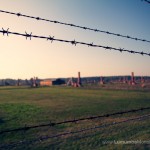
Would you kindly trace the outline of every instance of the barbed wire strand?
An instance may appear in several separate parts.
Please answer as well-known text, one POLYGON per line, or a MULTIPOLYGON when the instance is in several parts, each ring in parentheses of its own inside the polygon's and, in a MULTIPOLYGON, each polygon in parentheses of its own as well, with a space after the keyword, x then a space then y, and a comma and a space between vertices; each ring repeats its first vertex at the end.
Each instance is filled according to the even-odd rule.
POLYGON ((40 137, 32 140, 24 140, 17 142, 9 144, 4 144, 0 146, 1 150, 3 148, 9 148, 16 147, 20 145, 27 144, 32 144, 37 142, 41 142, 46 140, 60 137, 64 136, 71 135, 79 133, 81 133, 89 131, 96 130, 102 128, 110 127, 112 126, 121 124, 133 121, 138 121, 138 120, 140 121, 145 119, 149 119, 150 115, 150 114, 145 115, 141 116, 128 119, 122 121, 112 122, 114 123, 105 124, 97 126, 93 126, 89 128, 85 128, 80 130, 72 131, 62 133, 53 135, 43 136, 40 137))
POLYGON ((12 32, 9 31, 9 28, 6 30, 5 31, 3 27, 1 31, 0 29, 0 33, 2 33, 4 37, 4 35, 10 36, 9 35, 9 34, 13 34, 14 35, 26 37, 27 40, 29 37, 30 41, 32 38, 36 38, 50 40, 52 44, 53 41, 55 41, 67 43, 71 43, 71 44, 76 46, 77 44, 84 45, 91 47, 95 47, 102 48, 106 50, 112 50, 122 52, 126 52, 134 54, 137 54, 150 56, 150 53, 147 53, 142 51, 142 52, 131 50, 126 49, 122 48, 116 48, 108 46, 98 45, 91 43, 80 42, 75 40, 69 40, 71 41, 67 40, 59 39, 54 38, 54 36, 50 36, 48 37, 44 36, 32 35, 32 31, 30 34, 25 31, 25 34, 22 33, 12 32))
MULTIPOLYGON (((81 146, 83 142, 84 143, 86 143, 82 141, 81 143, 81 140, 89 139, 95 136, 99 136, 101 131, 95 131, 97 132, 92 133, 94 132, 86 132, 80 135, 78 135, 78 134, 73 136, 69 138, 69 141, 76 142, 80 141, 81 146)), ((148 118, 145 118, 138 120, 138 123, 140 120, 143 124, 143 121, 147 119, 148 118)), ((59 144, 63 143, 63 141, 60 141, 62 139, 59 139, 59 142, 60 140, 59 144)), ((99 141, 104 141, 104 139, 102 138, 100 138, 99 141)), ((100 146, 105 144, 100 144, 102 145, 97 145, 100 146)), ((98 140, 97 142, 99 143, 98 140)), ((53 141, 52 144, 54 143, 53 141)), ((56 141, 58 142, 58 140, 56 141)))
POLYGON ((150 1, 148 0, 142 0, 140 1, 144 1, 150 4, 150 1))
MULTIPOLYGON (((80 144, 81 145, 85 143, 86 142, 81 141, 82 140, 93 138, 95 136, 99 136, 101 131, 95 131, 97 132, 92 131, 94 132, 90 131, 92 132, 84 132, 84 133, 80 135, 78 134, 71 137, 69 137, 69 141, 70 141, 74 142, 72 143, 80 141, 80 144)), ((57 142, 59 141, 59 144, 64 143, 62 138, 62 141, 61 139, 57 139, 57 142)), ((143 121, 147 119, 148 118, 145 118, 138 120, 138 123, 140 120, 143 124, 143 121)), ((56 142, 52 141, 51 141, 48 143, 53 142, 48 146, 50 146, 56 143, 56 142)), ((98 140, 103 141, 104 141, 103 137, 101 140, 101 138, 98 140)), ((101 145, 97 145, 100 146, 105 144, 99 144, 101 145)))
POLYGON ((10 129, 2 131, 0 131, 0 134, 2 134, 10 132, 13 132, 24 131, 22 130, 26 131, 26 130, 38 128, 43 127, 52 127, 58 125, 71 123, 75 123, 88 120, 92 120, 100 118, 109 117, 117 115, 121 115, 131 113, 140 111, 149 110, 150 108, 150 107, 146 107, 144 108, 134 109, 130 110, 117 112, 109 114, 100 115, 96 116, 92 116, 76 119, 70 120, 59 122, 51 122, 47 124, 44 124, 32 126, 27 126, 27 125, 24 127, 14 129, 10 129))
POLYGON ((50 23, 60 24, 62 25, 74 27, 86 30, 88 30, 96 32, 100 32, 106 34, 115 36, 124 38, 131 39, 137 41, 147 42, 150 43, 150 40, 143 39, 134 37, 128 35, 124 35, 117 33, 115 33, 107 31, 96 29, 91 28, 77 25, 69 23, 66 23, 58 21, 53 20, 45 19, 38 17, 31 16, 22 14, 21 13, 17 13, 1 10, 0 11, 2 13, 4 13, 18 16, 19 17, 24 17, 38 20, 38 21, 42 20, 40 21, 52 22, 50 23))

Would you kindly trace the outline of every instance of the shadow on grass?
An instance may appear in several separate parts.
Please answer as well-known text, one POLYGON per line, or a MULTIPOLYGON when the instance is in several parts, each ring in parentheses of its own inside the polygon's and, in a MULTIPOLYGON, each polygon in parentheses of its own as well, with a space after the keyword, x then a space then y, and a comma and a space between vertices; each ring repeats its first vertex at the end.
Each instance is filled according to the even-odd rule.
POLYGON ((13 86, 11 87, 0 87, 0 91, 7 90, 15 90, 28 89, 35 89, 37 88, 32 88, 29 86, 24 86, 20 87, 22 86, 19 87, 15 86, 17 87, 13 86))

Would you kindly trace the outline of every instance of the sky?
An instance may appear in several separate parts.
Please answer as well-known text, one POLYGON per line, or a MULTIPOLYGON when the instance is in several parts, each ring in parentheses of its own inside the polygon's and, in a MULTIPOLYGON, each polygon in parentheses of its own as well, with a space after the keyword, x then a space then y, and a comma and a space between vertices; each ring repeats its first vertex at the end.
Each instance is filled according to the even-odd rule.
MULTIPOLYGON (((28 79, 35 76, 39 78, 48 78, 71 77, 77 76, 77 72, 81 72, 81 77, 101 76, 130 75, 132 71, 136 75, 143 76, 150 76, 150 57, 140 55, 107 50, 100 48, 94 48, 82 45, 77 45, 75 46, 68 43, 57 42, 57 41, 52 42, 41 39, 25 40, 27 38, 13 35, 3 36, 0 32, 0 79, 10 78, 17 79, 19 78, 24 79, 28 79)), ((150 4, 140 0, 16 0, 12 1, 8 0, 0 0, 0 10, 4 10, 52 20, 69 23, 121 34, 135 37, 150 40, 150 4)), ((102 33, 79 29, 68 26, 30 19, 2 13, 0 13, 0 29, 4 28, 5 29, 9 28, 9 31, 23 33, 31 33, 35 35, 52 36, 59 39, 73 40, 101 45, 138 51, 150 53, 150 43, 142 42, 110 35, 102 33)))

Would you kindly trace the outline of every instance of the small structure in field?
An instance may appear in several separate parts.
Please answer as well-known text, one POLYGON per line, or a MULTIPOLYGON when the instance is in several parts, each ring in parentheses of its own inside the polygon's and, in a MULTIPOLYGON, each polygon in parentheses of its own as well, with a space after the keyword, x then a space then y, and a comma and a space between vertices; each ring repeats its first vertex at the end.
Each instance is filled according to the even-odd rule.
POLYGON ((40 81, 40 86, 51 86, 52 84, 52 80, 44 80, 40 81))
POLYGON ((68 80, 67 85, 68 86, 74 86, 74 84, 75 82, 73 77, 72 77, 68 80))
POLYGON ((101 75, 100 80, 100 84, 103 85, 104 83, 103 77, 101 75))
POLYGON ((31 87, 38 87, 38 78, 36 77, 34 77, 30 79, 31 85, 31 87))
POLYGON ((131 85, 135 85, 136 84, 134 74, 134 72, 132 72, 131 75, 131 85))
POLYGON ((67 85, 67 86, 80 87, 82 86, 81 77, 80 76, 80 72, 78 72, 78 77, 79 78, 75 79, 73 77, 68 80, 67 85))
POLYGON ((145 81, 144 77, 141 76, 141 83, 145 83, 145 81))
POLYGON ((17 82, 17 86, 20 86, 21 85, 20 81, 22 80, 18 79, 17 82))
POLYGON ((123 81, 124 85, 126 83, 128 83, 128 81, 126 77, 124 76, 123 81))
POLYGON ((65 81, 61 79, 51 80, 52 79, 48 79, 40 81, 40 86, 47 86, 60 85, 65 84, 65 81))
POLYGON ((78 78, 77 83, 77 87, 80 87, 82 85, 81 81, 80 72, 78 72, 78 78))
POLYGON ((147 87, 145 85, 145 81, 144 77, 141 76, 141 87, 143 88, 147 87))

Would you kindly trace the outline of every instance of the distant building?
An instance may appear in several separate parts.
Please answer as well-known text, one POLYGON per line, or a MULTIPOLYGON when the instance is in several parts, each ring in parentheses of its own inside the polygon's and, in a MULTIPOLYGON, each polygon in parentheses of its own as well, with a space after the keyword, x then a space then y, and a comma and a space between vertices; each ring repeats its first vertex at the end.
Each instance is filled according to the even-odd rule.
POLYGON ((52 80, 44 80, 40 81, 40 86, 51 86, 52 84, 52 80))
POLYGON ((40 81, 40 86, 46 86, 59 85, 65 84, 65 81, 61 79, 52 80, 50 79, 46 79, 48 80, 44 80, 40 81))

